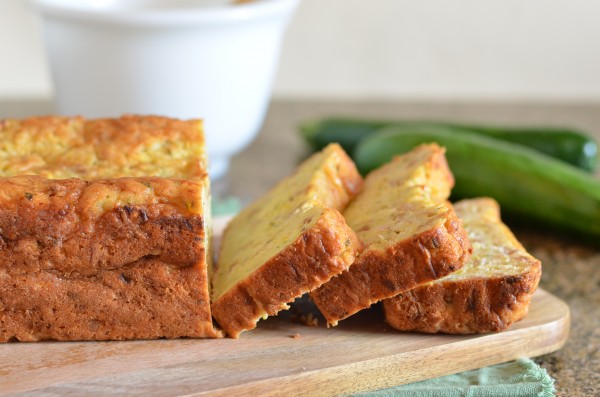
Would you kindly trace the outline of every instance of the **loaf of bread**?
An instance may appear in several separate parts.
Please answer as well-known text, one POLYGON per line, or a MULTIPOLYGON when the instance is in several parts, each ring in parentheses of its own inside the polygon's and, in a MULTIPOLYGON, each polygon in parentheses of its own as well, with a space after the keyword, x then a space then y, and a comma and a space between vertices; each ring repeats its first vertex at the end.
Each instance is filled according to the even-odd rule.
POLYGON ((237 338, 241 332, 255 328, 258 320, 277 313, 286 308, 294 299, 319 286, 344 270, 353 262, 361 247, 356 235, 346 223, 340 212, 361 187, 362 180, 353 163, 338 144, 333 144, 311 157, 298 167, 295 173, 282 181, 271 191, 241 212, 229 223, 224 234, 217 266, 213 276, 213 316, 230 337, 237 338))
POLYGON ((459 201, 455 206, 456 213, 463 221, 473 248, 472 257, 463 268, 445 277, 400 294, 383 302, 386 320, 391 326, 400 330, 461 334, 490 332, 503 330, 526 315, 532 295, 536 289, 541 275, 541 262, 529 255, 507 227, 501 222, 498 204, 493 199, 481 198, 459 201))
POLYGON ((21 120, 4 120, 0 122, 0 341, 77 340, 108 340, 219 336, 212 323, 210 308, 207 270, 210 260, 209 229, 210 225, 209 188, 201 122, 172 120, 167 118, 130 116, 117 119, 87 120, 80 118, 44 117, 21 120))
POLYGON ((461 222, 447 202, 454 180, 446 162, 444 149, 434 144, 420 146, 405 155, 399 156, 367 176, 362 192, 357 196, 344 212, 345 219, 364 244, 364 250, 350 268, 311 293, 311 297, 330 325, 336 325, 338 321, 370 306, 374 303, 448 274, 461 268, 470 256, 471 247, 461 222))

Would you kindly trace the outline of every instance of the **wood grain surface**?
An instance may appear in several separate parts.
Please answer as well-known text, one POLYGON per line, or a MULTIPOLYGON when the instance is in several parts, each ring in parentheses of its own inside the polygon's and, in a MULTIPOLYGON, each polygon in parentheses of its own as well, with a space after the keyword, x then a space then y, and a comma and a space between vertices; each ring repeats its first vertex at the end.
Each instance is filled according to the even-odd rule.
MULTIPOLYGON (((273 396, 312 395, 336 395, 383 388, 463 371, 512 360, 521 357, 532 357, 554 351, 562 347, 568 336, 570 317, 568 305, 541 289, 533 297, 529 315, 505 332, 471 336, 431 335, 398 332, 385 325, 379 306, 359 313, 334 328, 326 328, 322 319, 317 326, 308 326, 296 320, 302 315, 317 313, 309 301, 301 300, 290 310, 260 323, 257 329, 242 334, 241 339, 199 340, 186 339, 124 342, 72 342, 14 343, 0 345, 0 395, 55 396, 204 396, 260 395, 273 396)), ((217 221, 215 235, 219 234, 224 223, 217 221)))
POLYGON ((383 323, 382 315, 377 307, 342 322, 338 327, 326 329, 322 320, 319 326, 313 327, 291 321, 290 313, 261 322, 257 329, 243 334, 239 340, 171 340, 120 342, 57 342, 4 344, 0 346, 0 395, 17 395, 24 393, 30 396, 91 396, 110 395, 133 396, 267 395, 271 396, 310 395, 334 395, 381 388, 407 383, 508 361, 521 357, 541 355, 559 349, 567 338, 569 326, 569 309, 563 302, 542 289, 534 295, 529 316, 506 332, 476 336, 427 335, 394 331, 383 323))

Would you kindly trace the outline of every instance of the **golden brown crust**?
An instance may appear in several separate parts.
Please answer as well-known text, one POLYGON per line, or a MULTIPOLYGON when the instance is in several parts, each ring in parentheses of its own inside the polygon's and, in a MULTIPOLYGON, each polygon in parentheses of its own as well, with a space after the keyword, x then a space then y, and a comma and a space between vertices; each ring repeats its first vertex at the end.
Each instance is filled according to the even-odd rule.
POLYGON ((78 179, 62 180, 49 180, 35 175, 0 179, 0 268, 12 273, 35 272, 41 270, 51 270, 88 276, 101 270, 118 268, 145 257, 151 257, 179 267, 191 266, 199 262, 204 254, 203 220, 201 214, 188 211, 183 203, 194 202, 196 206, 201 206, 200 187, 197 182, 182 182, 153 178, 127 178, 89 182, 78 179), (88 207, 98 205, 107 195, 122 196, 124 200, 114 199, 106 208, 99 212, 88 207), (135 191, 137 189, 152 191, 144 196, 135 191), (135 198, 136 204, 127 204, 127 197, 135 198), (166 189, 173 197, 163 194, 166 189))
POLYGON ((461 201, 455 204, 456 211, 462 218, 474 248, 470 261, 459 271, 447 277, 405 292, 383 302, 386 321, 399 330, 466 334, 492 332, 504 330, 514 322, 523 318, 527 313, 531 298, 537 287, 541 276, 541 262, 529 255, 507 227, 501 222, 499 206, 494 200, 487 198, 480 198, 461 201))
POLYGON ((354 164, 339 145, 333 144, 309 158, 289 177, 281 181, 269 192, 237 215, 228 225, 224 233, 218 262, 213 275, 213 316, 229 336, 237 338, 242 331, 254 328, 258 320, 286 308, 295 298, 317 287, 345 269, 353 262, 362 245, 339 211, 343 209, 362 186, 362 179, 354 164))
POLYGON ((168 180, 160 178, 126 178, 88 182, 79 179, 49 180, 35 175, 0 179, 0 297, 0 341, 16 340, 29 341, 49 339, 66 340, 88 340, 190 337, 219 337, 212 327, 205 256, 206 238, 200 200, 202 185, 197 182, 168 180), (107 192, 115 197, 105 209, 94 212, 89 207, 105 201, 107 192), (136 204, 127 204, 127 198, 136 199, 136 204), (140 188, 147 194, 139 194, 140 188))
POLYGON ((65 117, 53 116, 33 117, 21 120, 15 119, 0 120, 0 176, 11 176, 27 174, 39 175, 54 179, 78 178, 89 179, 141 176, 157 176, 184 179, 199 179, 206 174, 207 169, 202 122, 198 120, 179 120, 165 117, 125 115, 119 118, 112 118, 88 120, 82 117, 65 117))
POLYGON ((481 278, 464 280, 457 282, 434 283, 419 287, 396 296, 383 302, 386 321, 394 328, 404 331, 415 331, 431 333, 443 333, 462 334, 495 332, 504 330, 514 322, 524 318, 527 314, 531 298, 538 285, 541 274, 541 266, 538 261, 529 271, 521 274, 489 279, 481 278))
POLYGON ((344 215, 348 223, 355 231, 366 247, 357 260, 349 269, 309 294, 331 326, 341 320, 375 303, 421 284, 441 277, 460 268, 470 256, 471 247, 460 221, 449 204, 444 205, 454 181, 445 158, 444 149, 435 144, 425 144, 401 156, 397 156, 390 162, 369 174, 365 181, 363 190, 345 210, 344 215))
POLYGON ((361 244, 352 230, 347 226, 343 217, 337 210, 326 208, 322 216, 314 226, 299 236, 294 243, 288 246, 258 269, 249 277, 240 282, 215 301, 212 306, 213 316, 230 337, 237 338, 242 331, 253 329, 257 321, 266 314, 274 315, 297 297, 317 287, 345 269, 354 261, 356 253, 360 250, 361 244))
POLYGON ((190 337, 218 337, 211 320, 207 273, 207 206, 208 182, 201 121, 184 121, 152 116, 125 116, 118 119, 86 120, 82 118, 48 117, 0 121, 0 287, 0 340, 87 340, 190 337))
POLYGON ((373 250, 365 250, 350 268, 309 294, 330 325, 335 325, 341 320, 383 299, 389 298, 418 285, 444 276, 460 268, 470 255, 471 247, 461 222, 449 206, 447 219, 445 223, 406 240, 401 241, 383 251, 373 250))

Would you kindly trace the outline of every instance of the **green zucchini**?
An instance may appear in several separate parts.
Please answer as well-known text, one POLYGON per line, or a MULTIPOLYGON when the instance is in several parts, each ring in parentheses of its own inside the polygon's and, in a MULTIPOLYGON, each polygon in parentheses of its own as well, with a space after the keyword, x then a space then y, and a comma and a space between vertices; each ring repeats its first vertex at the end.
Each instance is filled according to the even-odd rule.
POLYGON ((510 142, 527 146, 564 161, 589 172, 594 170, 598 151, 597 146, 593 139, 576 130, 563 128, 547 128, 543 127, 511 128, 467 125, 444 122, 420 121, 375 121, 331 118, 316 122, 305 123, 301 127, 301 131, 305 139, 315 150, 319 150, 331 142, 338 142, 348 153, 352 153, 357 144, 363 139, 384 127, 392 125, 401 126, 407 128, 441 128, 454 131, 483 135, 510 142))
POLYGON ((389 161, 393 156, 403 153, 422 143, 435 142, 445 147, 449 165, 456 179, 453 198, 487 196, 495 198, 505 211, 526 219, 532 219, 563 229, 573 230, 594 237, 596 245, 600 236, 600 180, 577 168, 531 149, 523 146, 486 137, 439 128, 405 128, 391 125, 365 139, 356 147, 354 158, 360 171, 366 173, 389 161))

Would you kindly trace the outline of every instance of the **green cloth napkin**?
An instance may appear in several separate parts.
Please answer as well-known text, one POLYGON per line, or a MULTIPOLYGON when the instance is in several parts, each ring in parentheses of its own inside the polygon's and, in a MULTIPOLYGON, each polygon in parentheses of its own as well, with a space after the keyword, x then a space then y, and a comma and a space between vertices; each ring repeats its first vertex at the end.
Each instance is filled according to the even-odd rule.
POLYGON ((412 397, 431 397, 435 396, 446 397, 549 397, 555 395, 554 380, 548 375, 546 371, 530 359, 524 358, 515 361, 419 382, 399 386, 370 392, 352 394, 351 397, 378 397, 403 396, 412 397))
POLYGON ((229 196, 219 200, 213 200, 211 204, 212 208, 212 216, 219 216, 232 215, 240 211, 242 206, 241 201, 236 197, 229 196))
MULTIPOLYGON (((351 397, 388 397, 392 396, 425 397, 435 396, 448 397, 545 397, 555 396, 554 381, 545 370, 531 360, 525 358, 520 360, 438 378, 365 393, 352 394, 351 397)), ((214 216, 231 215, 239 211, 241 207, 241 201, 235 197, 228 197, 223 199, 212 201, 212 211, 214 216)))

